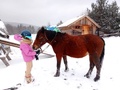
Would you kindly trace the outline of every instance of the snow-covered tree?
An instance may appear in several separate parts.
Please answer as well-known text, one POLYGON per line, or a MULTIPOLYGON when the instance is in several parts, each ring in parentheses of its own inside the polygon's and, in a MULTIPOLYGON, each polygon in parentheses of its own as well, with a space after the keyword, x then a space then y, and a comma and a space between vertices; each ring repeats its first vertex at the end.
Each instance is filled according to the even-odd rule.
POLYGON ((9 34, 5 25, 3 22, 3 20, 2 22, 0 18, 0 31, 1 31, 7 35, 9 35, 9 34))
POLYGON ((62 21, 61 19, 60 22, 56 25, 58 26, 64 23, 62 21))
POLYGON ((117 5, 116 1, 115 1, 110 4, 109 5, 107 0, 97 0, 96 3, 92 3, 91 6, 92 10, 88 10, 90 9, 86 10, 88 11, 88 15, 94 20, 101 26, 101 30, 103 30, 105 32, 110 32, 117 29, 119 27, 119 23, 117 21, 119 11, 119 7, 117 5))

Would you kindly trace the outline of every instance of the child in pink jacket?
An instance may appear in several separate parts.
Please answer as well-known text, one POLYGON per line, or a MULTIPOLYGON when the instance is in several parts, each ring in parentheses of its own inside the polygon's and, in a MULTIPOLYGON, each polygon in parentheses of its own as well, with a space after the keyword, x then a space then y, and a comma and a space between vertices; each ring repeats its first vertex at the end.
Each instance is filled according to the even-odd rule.
POLYGON ((29 82, 34 81, 32 79, 31 72, 33 64, 32 61, 35 57, 36 53, 32 48, 31 46, 32 42, 32 40, 31 33, 27 30, 23 30, 21 34, 22 35, 16 34, 14 35, 14 39, 20 42, 20 49, 23 56, 23 58, 26 63, 26 67, 25 76, 27 83, 31 83, 29 82))

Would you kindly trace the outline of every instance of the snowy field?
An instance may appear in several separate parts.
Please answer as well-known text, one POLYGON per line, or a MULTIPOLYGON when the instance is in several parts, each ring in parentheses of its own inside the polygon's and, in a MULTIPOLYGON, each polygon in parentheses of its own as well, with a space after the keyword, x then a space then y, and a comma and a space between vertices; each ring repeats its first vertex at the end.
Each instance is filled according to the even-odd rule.
MULTIPOLYGON (((96 72, 96 68, 94 68, 93 72, 90 78, 88 79, 84 77, 84 76, 88 70, 89 66, 89 62, 88 57, 90 56, 87 56, 83 58, 74 58, 68 57, 68 62, 69 70, 68 72, 64 72, 64 65, 62 61, 61 68, 61 73, 60 77, 54 77, 54 75, 56 71, 56 57, 51 57, 51 58, 47 55, 42 54, 40 55, 39 56, 39 60, 36 61, 36 60, 33 61, 33 65, 32 74, 35 79, 35 81, 34 82, 30 84, 26 84, 24 77, 25 68, 25 64, 23 61, 23 59, 21 53, 19 49, 14 47, 11 47, 12 51, 9 56, 13 59, 11 61, 7 61, 10 63, 10 66, 6 67, 3 63, 4 62, 0 61, 0 90, 2 90, 9 87, 14 86, 19 83, 23 84, 19 87, 19 89, 17 90, 120 90, 120 66, 120 37, 111 37, 109 38, 104 38, 106 44, 105 49, 105 56, 101 72, 101 78, 99 81, 95 82, 94 82, 93 78, 94 79, 96 72)), ((54 53, 50 45, 45 51, 47 53, 55 55, 54 54, 54 53)), ((12 38, 14 37, 10 36, 10 41, 17 42, 12 38)), ((42 48, 44 49, 47 45, 44 45, 42 48)))

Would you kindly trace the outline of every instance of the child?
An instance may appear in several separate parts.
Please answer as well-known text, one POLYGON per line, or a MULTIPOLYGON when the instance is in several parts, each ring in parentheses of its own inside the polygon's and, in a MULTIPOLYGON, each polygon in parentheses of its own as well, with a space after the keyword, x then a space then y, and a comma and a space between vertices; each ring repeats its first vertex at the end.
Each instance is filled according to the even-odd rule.
POLYGON ((20 49, 23 56, 23 58, 26 64, 25 78, 28 84, 29 83, 33 81, 32 79, 31 72, 33 64, 32 61, 35 57, 36 53, 32 48, 31 46, 32 42, 32 40, 31 33, 27 30, 23 30, 21 34, 22 35, 16 34, 14 35, 14 39, 20 42, 20 49))

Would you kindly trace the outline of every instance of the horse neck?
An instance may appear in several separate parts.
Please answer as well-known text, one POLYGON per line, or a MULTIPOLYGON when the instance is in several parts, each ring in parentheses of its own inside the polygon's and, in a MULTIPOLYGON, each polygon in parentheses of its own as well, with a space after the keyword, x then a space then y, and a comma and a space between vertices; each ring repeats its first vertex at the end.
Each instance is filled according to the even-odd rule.
POLYGON ((49 42, 50 40, 50 42, 54 40, 57 35, 57 32, 53 31, 47 31, 46 33, 46 37, 49 42))

